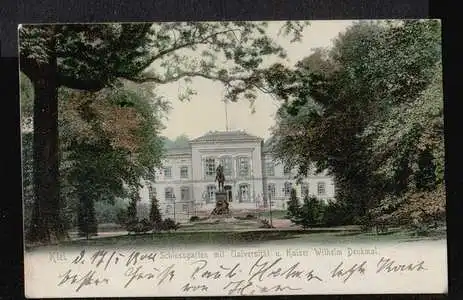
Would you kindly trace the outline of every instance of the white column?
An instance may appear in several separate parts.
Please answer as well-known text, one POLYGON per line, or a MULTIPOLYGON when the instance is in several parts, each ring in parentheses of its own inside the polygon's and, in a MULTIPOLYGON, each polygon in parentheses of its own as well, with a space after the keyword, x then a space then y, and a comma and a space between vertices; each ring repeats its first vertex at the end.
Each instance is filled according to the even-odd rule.
POLYGON ((254 171, 254 159, 253 161, 254 151, 256 149, 253 149, 251 153, 250 161, 251 173, 251 185, 252 183, 251 198, 252 202, 256 203, 255 194, 254 171))

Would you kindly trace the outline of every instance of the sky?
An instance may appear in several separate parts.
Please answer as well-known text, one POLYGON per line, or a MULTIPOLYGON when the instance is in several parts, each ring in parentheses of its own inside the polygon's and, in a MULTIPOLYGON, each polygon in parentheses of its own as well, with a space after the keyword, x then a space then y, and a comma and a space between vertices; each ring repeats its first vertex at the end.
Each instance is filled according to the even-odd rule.
MULTIPOLYGON (((184 134, 191 138, 196 138, 210 131, 226 131, 225 110, 225 105, 223 101, 224 90, 222 85, 205 79, 194 78, 191 86, 196 90, 197 94, 193 96, 189 102, 182 102, 176 98, 181 88, 181 83, 174 83, 156 88, 156 92, 170 100, 172 108, 164 122, 166 128, 160 133, 170 139, 174 139, 178 136, 184 134)), ((331 46, 333 40, 353 22, 348 20, 338 21, 311 21, 311 25, 304 31, 302 41, 298 43, 290 43, 288 38, 279 38, 277 33, 282 23, 276 22, 269 23, 268 34, 286 49, 288 55, 287 64, 292 66, 299 60, 309 55, 314 48, 331 46)), ((252 113, 249 102, 245 100, 227 104, 228 130, 243 130, 249 133, 266 139, 270 137, 270 129, 275 123, 274 117, 278 107, 277 101, 269 95, 258 94, 255 104, 255 113, 252 113)))

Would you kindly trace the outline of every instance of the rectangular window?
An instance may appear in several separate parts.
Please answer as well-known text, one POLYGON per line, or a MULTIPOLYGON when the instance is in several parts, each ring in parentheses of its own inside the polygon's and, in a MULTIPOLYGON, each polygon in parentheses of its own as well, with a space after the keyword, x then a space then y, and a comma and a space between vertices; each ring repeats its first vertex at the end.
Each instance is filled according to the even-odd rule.
POLYGON ((170 167, 165 167, 163 171, 165 179, 166 178, 171 178, 172 176, 172 168, 170 167))
POLYGON ((188 167, 186 166, 182 166, 180 169, 180 177, 183 179, 188 178, 188 167))
POLYGON ((285 197, 289 197, 291 193, 292 187, 292 183, 290 182, 285 182, 284 185, 284 193, 285 197))
POLYGON ((248 202, 250 201, 249 192, 249 185, 247 184, 242 184, 239 186, 240 196, 240 202, 248 202))
POLYGON ((182 201, 186 201, 190 200, 190 191, 189 187, 181 187, 181 199, 182 201))
POLYGON ((233 170, 232 162, 232 158, 230 157, 224 157, 220 159, 220 163, 223 167, 224 171, 224 175, 227 179, 227 177, 232 177, 233 170))
POLYGON ((242 157, 238 159, 238 164, 239 176, 242 177, 248 177, 250 172, 249 158, 245 157, 242 157))
POLYGON ((215 176, 215 171, 216 173, 215 167, 216 169, 215 163, 215 159, 213 158, 206 158, 205 160, 204 169, 204 173, 206 176, 207 177, 211 177, 215 176))
POLYGON ((269 176, 274 176, 275 174, 275 169, 274 171, 275 165, 273 161, 268 161, 265 163, 265 167, 266 175, 269 176))
POLYGON ((157 195, 156 188, 151 185, 148 188, 149 198, 150 200, 153 199, 157 198, 157 195))
POLYGON ((317 191, 318 195, 325 195, 326 193, 326 184, 323 182, 319 182, 317 185, 317 191))
POLYGON ((169 202, 173 202, 174 200, 174 191, 172 187, 166 187, 165 190, 165 200, 169 202))
POLYGON ((186 212, 184 213, 188 212, 188 204, 183 204, 182 208, 183 212, 186 212))

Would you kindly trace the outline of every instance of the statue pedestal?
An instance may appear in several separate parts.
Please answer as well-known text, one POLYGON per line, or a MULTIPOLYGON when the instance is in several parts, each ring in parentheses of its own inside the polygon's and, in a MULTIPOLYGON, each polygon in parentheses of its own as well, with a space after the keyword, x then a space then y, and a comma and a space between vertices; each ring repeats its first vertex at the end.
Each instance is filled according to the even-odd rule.
POLYGON ((212 212, 211 215, 229 215, 229 204, 227 200, 227 192, 223 191, 220 192, 216 192, 215 194, 216 198, 216 206, 212 212))
POLYGON ((227 194, 224 190, 223 192, 217 192, 215 193, 216 201, 216 202, 221 201, 227 201, 227 194))

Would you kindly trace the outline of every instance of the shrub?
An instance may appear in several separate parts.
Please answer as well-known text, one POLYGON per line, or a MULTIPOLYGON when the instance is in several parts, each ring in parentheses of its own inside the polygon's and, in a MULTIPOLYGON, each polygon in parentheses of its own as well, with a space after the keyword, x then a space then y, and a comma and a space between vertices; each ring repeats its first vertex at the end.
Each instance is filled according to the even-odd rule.
POLYGON ((252 214, 247 214, 245 218, 245 219, 250 220, 250 219, 254 219, 256 217, 252 214))
POLYGON ((347 225, 349 222, 348 217, 349 219, 349 214, 345 205, 341 203, 334 201, 330 200, 326 203, 321 203, 323 214, 321 223, 325 226, 336 226, 347 225))
POLYGON ((292 218, 292 220, 295 224, 300 225, 304 228, 314 227, 320 225, 322 220, 322 206, 319 200, 315 197, 310 197, 306 196, 304 199, 304 203, 300 209, 297 216, 292 218))
POLYGON ((152 224, 157 224, 161 222, 162 222, 162 220, 161 213, 160 213, 158 201, 156 197, 152 197, 151 202, 150 210, 149 219, 152 224))
POLYGON ((173 219, 169 218, 167 218, 158 224, 155 229, 162 231, 176 230, 180 227, 180 223, 175 222, 173 219))
POLYGON ((140 221, 136 220, 129 221, 126 225, 126 229, 130 234, 130 232, 141 233, 145 233, 153 229, 153 225, 146 219, 144 219, 140 221))
POLYGON ((288 202, 287 203, 287 213, 286 218, 291 219, 297 218, 299 216, 300 208, 301 210, 299 200, 296 194, 296 190, 293 188, 291 191, 290 198, 288 202))
POLYGON ((193 222, 198 221, 201 219, 197 216, 191 216, 190 218, 190 222, 193 222))
POLYGON ((129 221, 127 209, 121 208, 119 208, 116 214, 116 223, 122 226, 125 226, 129 221))

